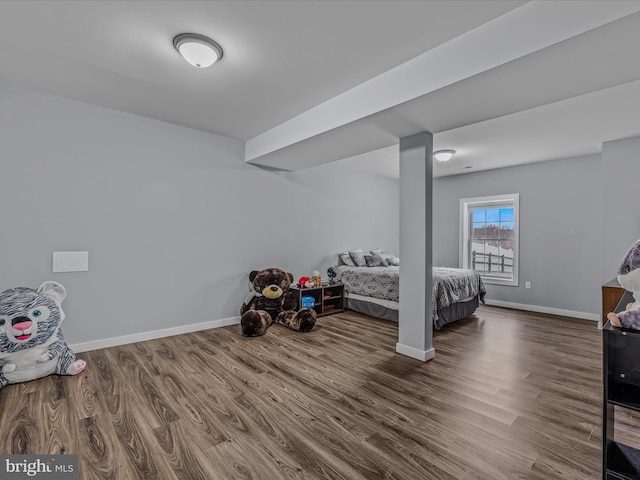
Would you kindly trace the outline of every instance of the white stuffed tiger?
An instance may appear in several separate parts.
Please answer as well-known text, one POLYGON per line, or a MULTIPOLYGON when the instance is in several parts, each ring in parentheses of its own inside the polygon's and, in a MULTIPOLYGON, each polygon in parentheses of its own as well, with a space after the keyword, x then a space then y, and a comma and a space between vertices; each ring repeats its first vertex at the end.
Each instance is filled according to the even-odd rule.
POLYGON ((0 292, 0 389, 8 384, 23 382, 47 376, 51 374, 76 375, 83 371, 86 365, 85 361, 75 359, 75 355, 65 342, 60 326, 65 317, 61 304, 66 296, 66 289, 58 282, 46 281, 37 290, 21 287, 0 292))

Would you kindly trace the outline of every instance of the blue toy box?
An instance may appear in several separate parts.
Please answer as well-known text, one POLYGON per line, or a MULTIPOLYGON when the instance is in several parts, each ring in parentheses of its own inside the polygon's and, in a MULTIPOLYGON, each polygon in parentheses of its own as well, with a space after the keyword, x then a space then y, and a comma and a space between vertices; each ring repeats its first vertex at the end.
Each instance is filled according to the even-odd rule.
POLYGON ((310 296, 302 296, 301 299, 301 304, 302 302, 301 308, 314 308, 314 297, 310 296))

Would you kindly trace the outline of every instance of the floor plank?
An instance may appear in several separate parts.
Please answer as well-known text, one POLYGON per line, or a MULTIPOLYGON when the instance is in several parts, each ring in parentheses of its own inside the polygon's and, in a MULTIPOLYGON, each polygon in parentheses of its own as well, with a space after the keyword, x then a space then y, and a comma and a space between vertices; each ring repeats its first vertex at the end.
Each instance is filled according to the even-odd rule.
MULTIPOLYGON (((594 322, 481 305, 475 315, 434 332, 435 358, 426 364, 394 353, 398 325, 349 311, 320 318, 314 331, 302 334, 274 325, 264 337, 246 338, 233 326, 79 354, 89 363, 83 373, 75 377, 52 377, 0 389, 0 453, 78 453, 81 479, 364 479, 489 480, 600 479, 601 419, 601 336, 594 322)), ((619 413, 616 428, 627 443, 640 445, 640 417, 635 413, 619 413)))

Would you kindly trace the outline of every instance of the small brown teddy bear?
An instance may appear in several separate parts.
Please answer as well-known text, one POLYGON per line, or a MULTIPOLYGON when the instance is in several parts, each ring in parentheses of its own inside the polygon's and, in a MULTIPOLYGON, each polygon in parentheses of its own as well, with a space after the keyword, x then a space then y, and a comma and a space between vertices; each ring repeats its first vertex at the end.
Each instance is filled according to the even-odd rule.
POLYGON ((312 330, 316 322, 317 315, 314 310, 307 308, 296 311, 297 301, 294 293, 288 290, 293 280, 293 275, 276 268, 268 268, 259 271, 255 270, 251 272, 249 276, 250 286, 253 290, 245 299, 240 311, 241 315, 241 331, 244 336, 252 337, 264 335, 269 327, 275 322, 297 331, 306 332, 312 330))

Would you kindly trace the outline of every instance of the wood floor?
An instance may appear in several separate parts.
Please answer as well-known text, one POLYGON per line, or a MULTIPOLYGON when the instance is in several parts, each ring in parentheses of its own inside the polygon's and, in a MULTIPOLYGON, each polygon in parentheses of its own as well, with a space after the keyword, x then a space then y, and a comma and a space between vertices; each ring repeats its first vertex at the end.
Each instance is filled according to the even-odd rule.
MULTIPOLYGON (((450 325, 434 335, 435 359, 426 364, 394 353, 398 326, 351 312, 320 318, 313 333, 295 333, 275 324, 263 338, 244 338, 234 326, 79 354, 89 365, 78 377, 50 377, 0 390, 0 453, 78 453, 81 479, 133 480, 138 479, 431 479, 435 480, 566 479, 586 480, 600 478, 601 446, 601 337, 595 322, 482 306, 473 317, 450 325)), ((633 418, 623 419, 622 430, 634 436, 633 418)))

